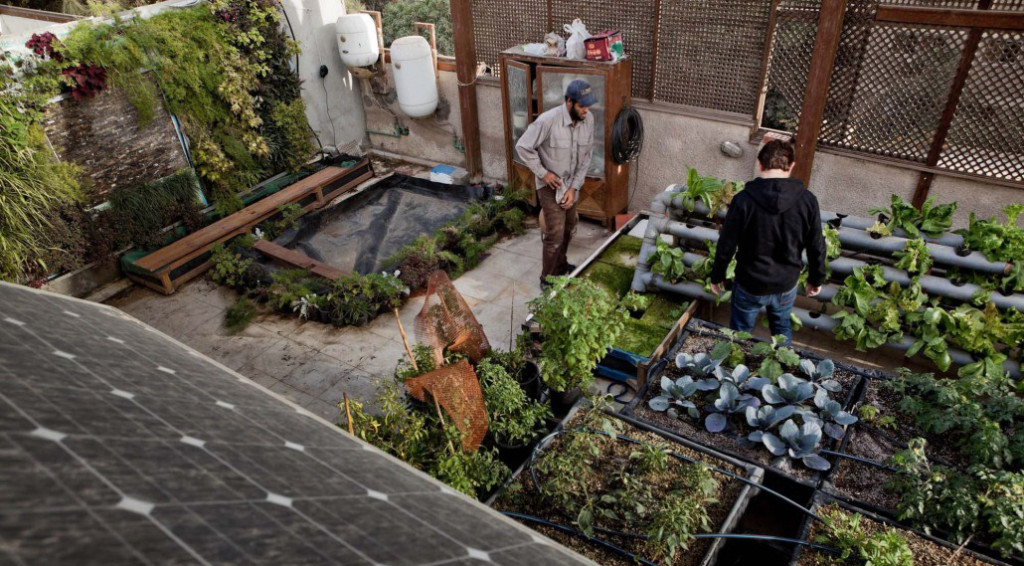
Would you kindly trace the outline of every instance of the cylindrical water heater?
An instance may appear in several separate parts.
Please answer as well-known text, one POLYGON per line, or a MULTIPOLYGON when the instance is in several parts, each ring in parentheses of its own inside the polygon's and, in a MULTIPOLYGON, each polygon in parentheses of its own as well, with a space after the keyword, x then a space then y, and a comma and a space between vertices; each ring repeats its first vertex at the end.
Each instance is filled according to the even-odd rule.
POLYGON ((358 13, 341 16, 337 19, 335 24, 338 47, 343 63, 350 68, 370 66, 377 62, 380 55, 379 46, 374 20, 367 14, 358 13))
POLYGON ((392 42, 390 51, 394 83, 400 108, 407 115, 414 118, 428 116, 434 113, 438 102, 438 93, 430 44, 422 36, 409 36, 397 39, 392 42))

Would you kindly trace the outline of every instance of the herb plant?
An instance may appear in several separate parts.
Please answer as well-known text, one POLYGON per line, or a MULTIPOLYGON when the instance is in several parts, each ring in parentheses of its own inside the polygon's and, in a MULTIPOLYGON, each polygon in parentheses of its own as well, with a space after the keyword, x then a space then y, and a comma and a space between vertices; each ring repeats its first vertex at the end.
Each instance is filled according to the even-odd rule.
POLYGON ((544 382, 555 391, 567 391, 576 387, 585 388, 593 381, 593 370, 624 328, 628 313, 605 290, 587 278, 574 278, 559 277, 551 279, 554 290, 530 301, 529 305, 535 319, 540 326, 543 337, 540 365, 544 382))
POLYGON ((520 386, 504 367, 490 360, 483 360, 476 366, 476 372, 480 380, 489 419, 489 430, 497 441, 506 445, 515 446, 528 444, 545 430, 545 418, 551 416, 550 408, 528 398, 520 386))
POLYGON ((867 566, 915 566, 914 558, 906 539, 896 530, 889 527, 870 533, 862 526, 863 517, 859 514, 847 512, 835 506, 829 506, 821 509, 820 514, 827 523, 827 531, 815 538, 815 542, 837 548, 840 552, 839 559, 843 561, 853 558, 860 564, 867 566))
POLYGON ((909 274, 916 274, 927 273, 933 262, 925 243, 922 239, 918 238, 919 239, 907 240, 903 250, 895 252, 894 255, 897 259, 895 267, 906 270, 909 274))
POLYGON ((759 342, 752 347, 751 354, 765 356, 756 372, 760 376, 775 382, 783 373, 785 368, 795 367, 800 362, 800 358, 792 348, 784 346, 786 340, 783 335, 772 336, 769 342, 759 342))

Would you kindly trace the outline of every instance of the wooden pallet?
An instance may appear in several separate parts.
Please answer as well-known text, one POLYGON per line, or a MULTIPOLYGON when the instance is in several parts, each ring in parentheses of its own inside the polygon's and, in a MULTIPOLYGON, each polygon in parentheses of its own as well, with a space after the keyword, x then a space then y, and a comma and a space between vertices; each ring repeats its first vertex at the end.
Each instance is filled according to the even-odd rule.
POLYGON ((213 246, 227 241, 236 236, 251 232, 255 226, 279 214, 280 206, 296 203, 306 212, 320 208, 335 198, 354 189, 362 183, 372 178, 373 173, 368 160, 364 159, 350 168, 329 166, 239 211, 154 252, 132 262, 125 274, 133 280, 165 294, 172 294, 180 285, 201 274, 213 264, 210 259, 213 246))

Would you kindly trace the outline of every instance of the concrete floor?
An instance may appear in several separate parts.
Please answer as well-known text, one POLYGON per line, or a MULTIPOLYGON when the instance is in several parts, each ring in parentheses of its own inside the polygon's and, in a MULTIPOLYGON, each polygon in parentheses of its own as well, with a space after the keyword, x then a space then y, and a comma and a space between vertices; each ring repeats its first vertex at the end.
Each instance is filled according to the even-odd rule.
MULTIPOLYGON (((231 336, 223 326, 225 311, 237 301, 240 294, 202 278, 186 284, 169 297, 138 286, 107 302, 333 422, 339 415, 338 403, 346 392, 350 398, 373 403, 376 379, 390 378, 398 361, 406 355, 395 317, 384 314, 365 326, 340 328, 272 313, 258 315, 245 330, 231 336)), ((492 347, 506 349, 528 314, 527 302, 540 293, 541 248, 540 229, 533 227, 520 237, 500 241, 478 267, 456 279, 455 284, 484 328, 492 347)), ((581 264, 610 234, 598 224, 582 221, 568 251, 569 262, 581 264)), ((414 340, 413 320, 423 306, 423 297, 411 298, 400 310, 400 318, 410 340, 414 340)))

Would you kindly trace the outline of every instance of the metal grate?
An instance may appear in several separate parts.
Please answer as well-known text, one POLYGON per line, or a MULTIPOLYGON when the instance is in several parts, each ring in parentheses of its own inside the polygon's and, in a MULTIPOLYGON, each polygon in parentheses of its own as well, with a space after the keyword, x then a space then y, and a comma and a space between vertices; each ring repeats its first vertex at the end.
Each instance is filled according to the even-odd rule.
POLYGON ((767 0, 724 0, 714 3, 662 2, 657 75, 655 79, 655 100, 752 115, 757 105, 771 2, 767 0))
POLYGON ((1024 181, 1024 61, 1024 33, 990 31, 983 34, 955 114, 938 166, 946 169, 1016 181, 1024 181))
POLYGON ((866 26, 862 50, 851 50, 843 60, 837 59, 819 143, 823 145, 851 149, 918 162, 925 162, 944 109, 968 33, 963 30, 877 23, 866 26))
POLYGON ((622 32, 625 52, 633 59, 632 96, 649 99, 652 71, 653 45, 653 36, 657 19, 652 17, 655 7, 655 0, 631 0, 628 10, 623 9, 623 3, 619 0, 591 0, 587 2, 552 2, 552 13, 554 28, 564 36, 563 25, 571 23, 575 18, 580 18, 586 25, 589 32, 593 34, 606 29, 617 29, 622 32))
POLYGON ((776 21, 767 79, 767 91, 762 122, 762 127, 796 132, 799 110, 802 106, 811 56, 813 51, 821 2, 817 0, 781 0, 776 9, 776 21))
POLYGON ((494 75, 499 77, 498 55, 503 51, 519 44, 543 41, 545 34, 549 32, 548 23, 547 2, 542 0, 476 0, 471 3, 473 19, 475 49, 477 60, 485 62, 491 67, 494 75))

